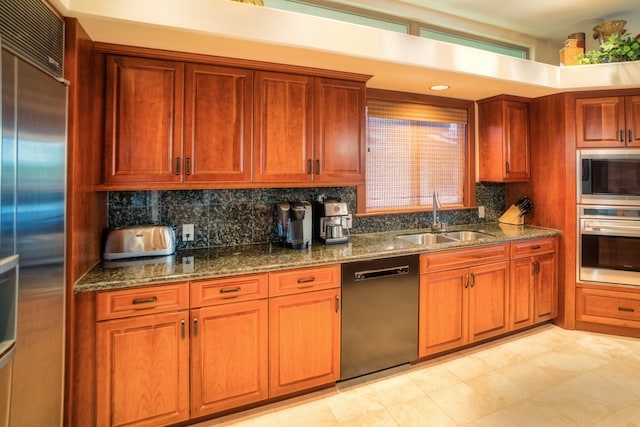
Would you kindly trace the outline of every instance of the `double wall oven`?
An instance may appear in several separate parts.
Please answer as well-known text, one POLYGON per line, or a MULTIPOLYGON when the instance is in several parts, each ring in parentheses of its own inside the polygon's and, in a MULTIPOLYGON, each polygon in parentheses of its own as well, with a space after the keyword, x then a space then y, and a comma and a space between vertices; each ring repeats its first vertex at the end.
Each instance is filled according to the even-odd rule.
POLYGON ((578 281, 583 282, 640 286, 640 149, 589 149, 578 151, 578 199, 577 220, 579 241, 577 247, 578 281))

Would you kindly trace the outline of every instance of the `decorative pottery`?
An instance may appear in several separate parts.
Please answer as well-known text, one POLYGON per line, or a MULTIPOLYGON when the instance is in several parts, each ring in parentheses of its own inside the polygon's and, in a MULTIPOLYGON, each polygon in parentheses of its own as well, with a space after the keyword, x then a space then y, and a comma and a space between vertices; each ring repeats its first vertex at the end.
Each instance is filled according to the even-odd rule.
POLYGON ((609 39, 610 36, 617 33, 619 37, 626 33, 625 26, 627 22, 626 20, 609 20, 596 25, 593 29, 594 33, 593 38, 599 40, 600 44, 609 39))

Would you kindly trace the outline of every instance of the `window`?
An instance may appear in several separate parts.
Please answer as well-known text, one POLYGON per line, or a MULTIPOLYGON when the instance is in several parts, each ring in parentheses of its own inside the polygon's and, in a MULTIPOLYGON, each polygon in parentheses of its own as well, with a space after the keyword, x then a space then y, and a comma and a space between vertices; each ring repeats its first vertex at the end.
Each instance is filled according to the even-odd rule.
POLYGON ((426 38, 479 49, 487 51, 510 56, 522 59, 528 59, 529 49, 505 43, 504 44, 494 41, 485 40, 467 35, 461 34, 460 35, 427 28, 420 28, 420 36, 426 38))
POLYGON ((409 99, 396 92, 370 89, 367 104, 366 211, 370 213, 392 211, 417 211, 431 206, 433 192, 438 191, 441 203, 446 206, 459 208, 469 206, 473 199, 474 155, 472 140, 469 130, 473 115, 473 103, 466 101, 452 100, 412 94, 409 99))

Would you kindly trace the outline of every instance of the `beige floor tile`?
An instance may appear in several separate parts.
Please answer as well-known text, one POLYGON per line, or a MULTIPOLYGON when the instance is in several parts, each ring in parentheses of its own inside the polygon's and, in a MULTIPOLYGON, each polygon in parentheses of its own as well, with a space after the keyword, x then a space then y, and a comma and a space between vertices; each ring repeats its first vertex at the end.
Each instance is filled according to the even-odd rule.
POLYGON ((326 401, 336 419, 340 424, 348 421, 353 420, 375 411, 384 410, 384 407, 377 398, 374 392, 366 385, 349 389, 335 394, 326 398, 326 401))
POLYGON ((525 361, 525 358, 509 349, 507 345, 502 344, 497 346, 484 349, 474 354, 473 357, 482 360, 487 365, 494 369, 498 369, 514 365, 525 361))
POLYGON ((375 395, 379 402, 386 407, 392 406, 396 404, 424 396, 425 394, 416 383, 414 383, 406 374, 404 375, 394 376, 370 383, 368 386, 375 395))
POLYGON ((442 366, 451 371, 455 375, 463 381, 465 381, 488 372, 492 370, 493 368, 483 360, 477 357, 473 352, 464 356, 454 358, 450 360, 443 362, 442 366))
POLYGON ((287 407, 276 411, 277 417, 279 422, 279 426, 286 427, 298 427, 302 425, 310 427, 325 427, 334 426, 338 423, 330 407, 325 399, 322 399, 300 404, 292 407, 287 407))
POLYGON ((569 380, 583 374, 591 371, 607 363, 606 357, 576 351, 576 347, 574 343, 568 343, 561 346, 558 346, 549 351, 537 355, 528 359, 529 362, 541 368, 549 374, 559 379, 569 380))
POLYGON ((505 376, 496 371, 492 371, 465 382, 468 386, 485 399, 491 406, 494 411, 498 410, 531 397, 530 393, 505 376))
POLYGON ((427 394, 431 399, 455 421, 459 424, 467 423, 484 417, 495 411, 493 407, 479 394, 467 385, 463 383, 459 383, 427 394))
POLYGON ((410 379, 419 386, 424 393, 427 393, 441 389, 453 385, 462 381, 448 369, 441 365, 434 365, 421 367, 417 364, 412 371, 407 374, 410 379))
POLYGON ((517 427, 516 423, 506 415, 503 413, 498 411, 480 419, 471 422, 463 425, 465 427, 517 427))
POLYGON ((432 401, 428 396, 423 397, 400 403, 392 406, 388 408, 389 413, 391 414, 398 425, 404 427, 422 427, 426 426, 449 427, 456 427, 459 425, 432 401))
POLYGON ((634 404, 623 409, 609 416, 594 424, 593 427, 633 427, 640 426, 640 404, 634 404))
POLYGON ((507 416, 519 427, 576 427, 572 420, 564 416, 553 408, 542 404, 532 402, 527 400, 503 409, 499 411, 507 416))
MULTIPOLYGON (((396 423, 396 422, 390 413, 385 408, 380 410, 373 411, 356 418, 337 424, 341 427, 405 427, 396 423)), ((306 426, 305 420, 300 420, 301 422, 297 425, 301 427, 306 426)))
POLYGON ((499 369, 496 371, 512 381, 533 396, 555 386, 562 383, 564 379, 555 377, 545 371, 541 368, 526 361, 521 363, 499 369))

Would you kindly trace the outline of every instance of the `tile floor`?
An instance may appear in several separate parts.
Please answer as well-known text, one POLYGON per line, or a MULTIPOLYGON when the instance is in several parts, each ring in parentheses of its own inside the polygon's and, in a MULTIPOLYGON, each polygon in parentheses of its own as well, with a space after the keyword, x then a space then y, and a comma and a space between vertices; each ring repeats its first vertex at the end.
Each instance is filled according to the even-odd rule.
POLYGON ((640 339, 636 339, 566 330, 550 325, 544 325, 527 332, 434 360, 340 383, 336 387, 198 424, 197 427, 232 426, 294 427, 302 426, 402 426, 440 427, 457 426, 489 427, 570 426, 619 427, 640 426, 640 339))

